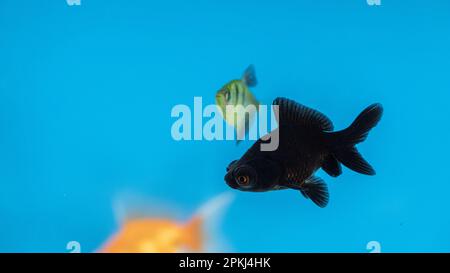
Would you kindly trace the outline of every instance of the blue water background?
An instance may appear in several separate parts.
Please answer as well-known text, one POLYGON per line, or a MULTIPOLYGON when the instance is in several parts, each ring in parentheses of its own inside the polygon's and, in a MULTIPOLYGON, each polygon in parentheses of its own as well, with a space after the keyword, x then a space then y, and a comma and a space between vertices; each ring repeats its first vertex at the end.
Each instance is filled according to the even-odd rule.
POLYGON ((369 6, 365 0, 340 1, 248 0, 206 1, 82 0, 82 6, 68 6, 65 0, 20 1, 0 0, 0 252, 66 252, 66 242, 74 240, 81 242, 83 252, 95 251, 117 227, 112 208, 114 197, 124 191, 132 191, 169 202, 183 209, 187 217, 209 198, 228 190, 223 180, 226 165, 244 153, 251 143, 215 142, 201 141, 175 142, 169 133, 174 120, 169 114, 175 104, 192 105, 194 96, 202 96, 204 104, 214 103, 214 94, 226 81, 239 77, 248 64, 255 64, 259 85, 252 91, 264 103, 269 103, 277 96, 285 96, 320 110, 331 118, 338 129, 346 127, 365 106, 380 101, 386 110, 383 119, 359 148, 364 157, 376 168, 377 176, 367 177, 344 169, 343 175, 336 179, 319 172, 329 186, 331 201, 327 209, 320 209, 295 191, 282 191, 260 194, 236 192, 236 198, 223 219, 222 232, 235 252, 367 252, 366 243, 373 240, 380 242, 383 252, 450 252, 450 182, 448 176, 449 150, 450 46, 450 2, 445 0, 423 1, 400 1, 382 0, 382 6, 369 6))

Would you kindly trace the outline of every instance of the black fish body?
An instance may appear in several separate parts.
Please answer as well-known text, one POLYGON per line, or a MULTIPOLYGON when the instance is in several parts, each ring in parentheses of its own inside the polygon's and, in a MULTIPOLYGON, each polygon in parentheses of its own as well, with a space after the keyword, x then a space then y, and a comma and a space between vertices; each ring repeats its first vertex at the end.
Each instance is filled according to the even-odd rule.
POLYGON ((231 163, 227 169, 226 182, 230 187, 244 191, 259 192, 290 188, 300 191, 305 197, 309 198, 320 207, 325 207, 329 200, 327 187, 323 180, 313 175, 321 167, 330 175, 336 177, 342 173, 341 163, 354 171, 369 175, 374 175, 375 171, 362 157, 356 149, 355 144, 364 141, 368 133, 380 120, 382 113, 382 108, 380 104, 374 104, 365 109, 348 128, 341 131, 333 132, 333 124, 326 116, 317 111, 285 98, 276 98, 272 105, 278 105, 278 128, 269 135, 274 136, 279 134, 279 144, 278 149, 271 151, 261 151, 261 145, 266 137, 258 140, 252 146, 240 159, 231 163))

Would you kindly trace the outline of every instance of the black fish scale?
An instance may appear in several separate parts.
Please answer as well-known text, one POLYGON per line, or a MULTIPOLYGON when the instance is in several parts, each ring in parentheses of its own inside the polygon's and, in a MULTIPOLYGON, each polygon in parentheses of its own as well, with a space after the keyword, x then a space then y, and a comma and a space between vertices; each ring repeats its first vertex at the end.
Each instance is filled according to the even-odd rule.
MULTIPOLYGON (((320 131, 312 131, 308 132, 300 130, 294 125, 285 125, 279 127, 279 146, 277 150, 273 151, 261 151, 261 140, 258 140, 244 155, 241 159, 240 163, 259 157, 265 157, 270 158, 280 163, 284 171, 283 180, 281 183, 285 183, 290 180, 303 181, 310 177, 315 171, 321 167, 323 160, 327 154, 327 151, 323 142, 320 131)), ((270 134, 277 133, 275 131, 270 134)))
POLYGON ((321 166, 326 153, 325 145, 323 144, 321 135, 319 131, 303 131, 294 125, 287 125, 280 128, 280 145, 278 150, 274 151, 278 161, 282 163, 285 169, 284 180, 286 180, 281 182, 294 181, 301 181, 301 183, 312 175, 321 166))

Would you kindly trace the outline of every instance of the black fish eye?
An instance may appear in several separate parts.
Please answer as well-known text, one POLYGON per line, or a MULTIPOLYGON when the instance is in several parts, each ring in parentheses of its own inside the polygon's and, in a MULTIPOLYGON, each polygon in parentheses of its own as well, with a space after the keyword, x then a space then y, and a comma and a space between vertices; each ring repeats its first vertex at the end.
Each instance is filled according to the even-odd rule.
POLYGON ((237 177, 237 181, 239 185, 244 186, 248 186, 250 183, 250 177, 247 175, 241 175, 237 177))
POLYGON ((234 169, 234 174, 235 182, 240 186, 244 188, 248 188, 252 186, 255 182, 256 176, 256 174, 253 169, 245 166, 243 167, 238 167, 235 171, 234 169))

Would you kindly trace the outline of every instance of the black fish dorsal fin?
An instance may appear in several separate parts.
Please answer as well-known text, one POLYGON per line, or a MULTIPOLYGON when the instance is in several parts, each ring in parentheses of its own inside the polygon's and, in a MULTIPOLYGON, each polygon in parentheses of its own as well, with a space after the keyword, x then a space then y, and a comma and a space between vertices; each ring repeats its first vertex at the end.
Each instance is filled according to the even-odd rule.
POLYGON ((274 107, 277 117, 277 121, 279 125, 286 124, 294 124, 301 127, 313 129, 317 129, 323 131, 333 131, 333 125, 330 119, 323 114, 315 110, 300 104, 292 100, 285 98, 278 97, 274 100, 272 104, 274 105, 278 105, 278 111, 274 107))

